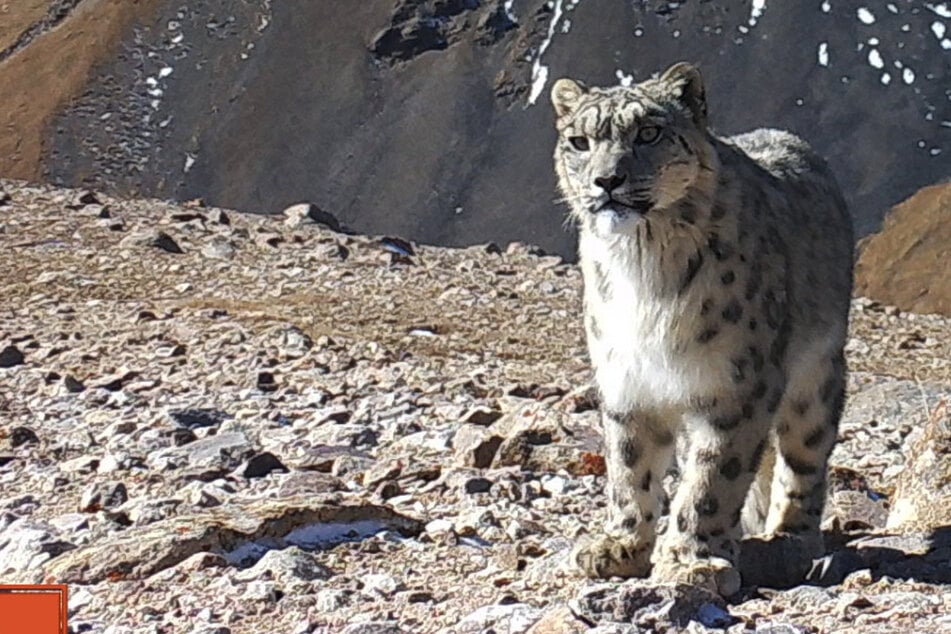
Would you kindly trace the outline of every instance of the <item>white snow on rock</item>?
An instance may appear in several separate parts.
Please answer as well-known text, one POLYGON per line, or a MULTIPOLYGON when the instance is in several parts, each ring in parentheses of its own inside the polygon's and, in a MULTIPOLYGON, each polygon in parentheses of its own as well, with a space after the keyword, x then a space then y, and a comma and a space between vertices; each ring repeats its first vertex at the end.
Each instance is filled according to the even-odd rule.
POLYGON ((878 50, 873 48, 869 50, 868 57, 868 62, 873 68, 880 69, 884 67, 884 62, 878 50))
POLYGON ((517 19, 514 13, 512 8, 515 0, 505 0, 503 7, 505 12, 508 19, 514 23, 517 23, 517 19))
POLYGON ((860 21, 864 24, 869 25, 875 23, 876 19, 874 15, 868 8, 864 7, 860 7, 857 11, 857 16, 860 21))
POLYGON ((891 82, 891 78, 890 74, 886 72, 882 74, 881 79, 881 83, 886 86, 890 84, 891 82))
POLYGON ((748 21, 750 26, 755 26, 758 21, 763 14, 766 8, 766 0, 753 0, 751 5, 750 16, 748 21))
POLYGON ((907 67, 903 69, 902 78, 905 83, 909 85, 913 84, 915 80, 915 73, 911 68, 907 67))
POLYGON ((827 67, 829 63, 828 42, 820 42, 818 49, 818 62, 820 66, 827 67))
POLYGON ((926 4, 925 6, 930 10, 936 14, 942 17, 947 18, 951 18, 951 8, 948 7, 948 3, 944 2, 938 4, 926 4))
POLYGON ((825 13, 829 13, 831 9, 831 5, 829 1, 828 0, 824 0, 821 5, 821 10, 825 13))
MULTIPOLYGON (((543 91, 548 81, 549 71, 548 67, 541 63, 542 57, 552 42, 557 31, 558 25, 564 15, 563 0, 553 0, 552 5, 553 14, 546 37, 542 42, 532 68, 532 84, 528 101, 529 105, 534 105, 543 91)), ((573 9, 581 0, 569 0, 569 9, 573 9)))
POLYGON ((946 31, 946 25, 942 22, 936 21, 931 24, 931 30, 937 39, 940 40, 944 38, 946 31))
POLYGON ((620 86, 628 87, 632 85, 633 81, 633 75, 627 74, 621 69, 616 69, 615 75, 619 82, 620 86))

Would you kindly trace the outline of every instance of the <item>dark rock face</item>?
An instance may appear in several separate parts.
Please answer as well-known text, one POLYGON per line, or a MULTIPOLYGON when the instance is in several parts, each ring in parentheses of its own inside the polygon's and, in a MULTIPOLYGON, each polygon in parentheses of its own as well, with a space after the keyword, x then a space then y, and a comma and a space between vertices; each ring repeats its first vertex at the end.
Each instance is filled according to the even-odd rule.
POLYGON ((152 22, 130 34, 114 61, 95 72, 84 95, 57 119, 46 161, 54 181, 178 199, 203 198, 207 203, 272 214, 299 200, 311 201, 357 231, 400 235, 423 242, 453 245, 522 240, 571 256, 575 236, 561 228, 565 210, 557 204, 551 157, 555 135, 547 93, 555 77, 572 76, 596 85, 640 80, 680 59, 699 63, 705 75, 712 123, 719 133, 731 134, 762 126, 787 128, 803 136, 828 158, 849 198, 860 237, 877 229, 886 210, 915 191, 948 176, 951 151, 951 90, 948 85, 951 50, 951 13, 946 4, 911 1, 865 7, 859 2, 803 3, 690 0, 682 2, 595 0, 368 0, 360 3, 268 2, 227 3, 220 0, 203 0, 187 4, 169 3, 152 22))

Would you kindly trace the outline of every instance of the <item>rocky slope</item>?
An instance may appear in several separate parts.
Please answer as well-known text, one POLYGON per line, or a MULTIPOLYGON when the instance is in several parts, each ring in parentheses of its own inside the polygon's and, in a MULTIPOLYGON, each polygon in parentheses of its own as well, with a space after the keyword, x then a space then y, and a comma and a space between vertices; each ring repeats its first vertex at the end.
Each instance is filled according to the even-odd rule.
POLYGON ((200 196, 211 203, 272 214, 303 199, 339 213, 346 223, 364 232, 392 232, 429 243, 455 245, 521 239, 573 258, 573 236, 561 230, 562 212, 556 208, 550 157, 554 136, 546 92, 555 77, 569 74, 597 84, 640 79, 682 58, 702 64, 707 79, 712 121, 725 134, 762 126, 787 127, 803 135, 828 157, 850 199, 860 235, 875 231, 888 207, 949 175, 951 3, 917 0, 883 3, 836 0, 826 2, 546 0, 371 0, 344 3, 199 0, 186 3, 155 0, 34 0, 0 5, 0 174, 182 200, 200 196))
POLYGON ((951 257, 951 225, 947 222, 951 215, 951 183, 926 188, 896 207, 886 218, 882 230, 862 242, 856 268, 856 286, 859 293, 910 311, 951 315, 951 278, 948 274, 948 262, 951 257))
POLYGON ((0 181, 0 295, 6 299, 0 315, 0 582, 69 582, 71 631, 105 633, 513 632, 951 632, 951 523, 947 467, 951 441, 951 321, 855 299, 848 353, 852 372, 825 520, 828 556, 812 565, 779 543, 750 540, 744 544, 744 590, 727 601, 694 589, 636 580, 596 583, 581 579, 565 562, 570 540, 597 525, 604 513, 604 468, 580 327, 578 268, 521 243, 454 249, 423 247, 393 237, 345 235, 313 222, 314 209, 300 206, 279 217, 252 216, 198 205, 177 206, 150 200, 120 201, 97 194, 0 181))

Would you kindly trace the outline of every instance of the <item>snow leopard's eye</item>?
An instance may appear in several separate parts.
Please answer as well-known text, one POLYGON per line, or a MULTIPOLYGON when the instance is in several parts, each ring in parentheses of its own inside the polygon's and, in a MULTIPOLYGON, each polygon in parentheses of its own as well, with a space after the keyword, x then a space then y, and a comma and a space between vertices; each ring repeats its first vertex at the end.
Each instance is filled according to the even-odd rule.
POLYGON ((575 150, 582 152, 588 151, 590 148, 590 144, 587 138, 583 136, 573 136, 568 139, 569 142, 575 150))
POLYGON ((635 142, 639 144, 649 144, 654 142, 660 137, 660 128, 656 126, 644 126, 639 129, 636 137, 635 142))

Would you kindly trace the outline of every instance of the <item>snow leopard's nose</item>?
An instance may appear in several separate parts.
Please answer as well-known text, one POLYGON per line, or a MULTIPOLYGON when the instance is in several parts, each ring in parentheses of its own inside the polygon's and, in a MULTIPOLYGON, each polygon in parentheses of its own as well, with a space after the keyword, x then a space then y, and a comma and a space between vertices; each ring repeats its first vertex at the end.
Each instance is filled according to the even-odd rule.
POLYGON ((609 194, 622 185, 627 177, 623 176, 619 176, 615 174, 607 177, 598 177, 594 179, 595 184, 609 194))

